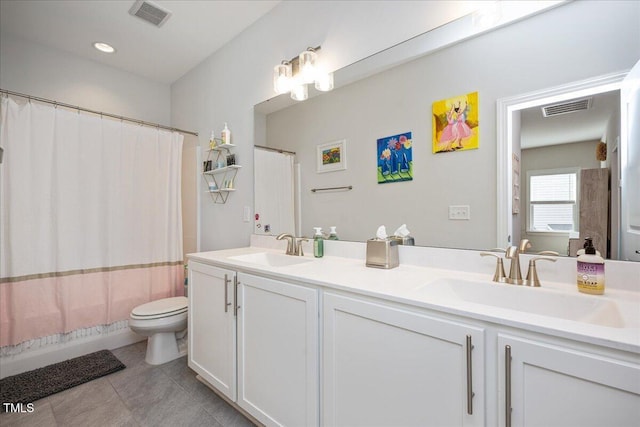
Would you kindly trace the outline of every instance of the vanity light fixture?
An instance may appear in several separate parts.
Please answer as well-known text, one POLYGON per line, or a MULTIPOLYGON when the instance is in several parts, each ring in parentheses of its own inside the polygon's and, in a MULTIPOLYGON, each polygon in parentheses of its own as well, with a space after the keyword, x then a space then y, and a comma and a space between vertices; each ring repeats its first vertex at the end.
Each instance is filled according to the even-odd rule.
POLYGON ((313 48, 309 48, 290 60, 284 60, 278 65, 274 67, 273 81, 274 91, 278 94, 291 93, 291 98, 298 101, 303 101, 308 99, 308 84, 314 83, 316 89, 320 91, 331 91, 334 87, 333 74, 322 70, 322 68, 319 64, 317 51, 320 50, 320 46, 313 48))
POLYGON ((115 51, 116 51, 114 47, 107 43, 101 42, 93 42, 93 47, 98 50, 105 53, 115 53, 115 51))

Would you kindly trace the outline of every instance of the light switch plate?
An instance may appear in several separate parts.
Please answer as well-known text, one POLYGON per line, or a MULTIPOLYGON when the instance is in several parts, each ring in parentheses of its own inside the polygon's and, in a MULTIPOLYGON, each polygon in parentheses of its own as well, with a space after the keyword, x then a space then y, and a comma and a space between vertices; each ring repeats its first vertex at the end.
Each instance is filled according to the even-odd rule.
POLYGON ((243 212, 243 220, 244 222, 248 222, 250 221, 251 211, 250 213, 250 208, 249 206, 245 206, 243 212))
POLYGON ((470 205, 453 205, 449 207, 449 220, 470 220, 470 205))

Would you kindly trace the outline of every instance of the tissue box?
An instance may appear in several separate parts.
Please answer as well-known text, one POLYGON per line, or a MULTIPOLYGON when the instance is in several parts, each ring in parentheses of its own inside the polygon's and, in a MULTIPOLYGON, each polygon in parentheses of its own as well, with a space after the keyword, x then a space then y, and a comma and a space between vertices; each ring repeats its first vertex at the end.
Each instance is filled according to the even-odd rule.
POLYGON ((391 239, 396 240, 397 240, 399 245, 414 246, 415 244, 414 238, 410 236, 404 236, 406 237, 398 236, 392 236, 391 239))
POLYGON ((380 239, 376 238, 367 240, 366 253, 366 266, 370 267, 388 269, 394 268, 399 265, 398 244, 398 240, 386 239, 380 239))

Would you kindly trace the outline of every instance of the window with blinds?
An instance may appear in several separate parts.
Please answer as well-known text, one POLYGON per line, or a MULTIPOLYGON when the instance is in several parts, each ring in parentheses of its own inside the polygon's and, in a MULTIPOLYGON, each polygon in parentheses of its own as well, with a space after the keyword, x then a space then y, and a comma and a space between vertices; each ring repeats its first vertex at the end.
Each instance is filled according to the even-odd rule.
POLYGON ((565 232, 576 231, 578 227, 577 208, 577 172, 548 174, 531 172, 529 176, 529 231, 550 232, 565 232))

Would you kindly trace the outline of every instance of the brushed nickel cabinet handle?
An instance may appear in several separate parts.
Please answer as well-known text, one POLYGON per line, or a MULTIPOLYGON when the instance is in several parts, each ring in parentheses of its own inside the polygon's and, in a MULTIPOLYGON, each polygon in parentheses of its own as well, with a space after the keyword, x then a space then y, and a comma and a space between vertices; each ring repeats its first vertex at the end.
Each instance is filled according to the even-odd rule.
POLYGON ((224 295, 225 293, 224 300, 224 309, 225 313, 228 312, 228 308, 231 304, 228 300, 228 284, 229 284, 231 280, 229 279, 227 274, 225 274, 224 279, 224 295))
POLYGON ((467 386, 467 413, 471 416, 473 413, 473 398, 474 396, 472 380, 472 352, 473 348, 471 335, 466 335, 466 364, 467 386))
POLYGON ((237 276, 234 276, 234 316, 237 316, 237 312, 240 307, 238 304, 238 298, 237 293, 238 285, 241 283, 237 280, 237 276))
POLYGON ((505 427, 511 427, 511 348, 508 344, 505 347, 505 427))

